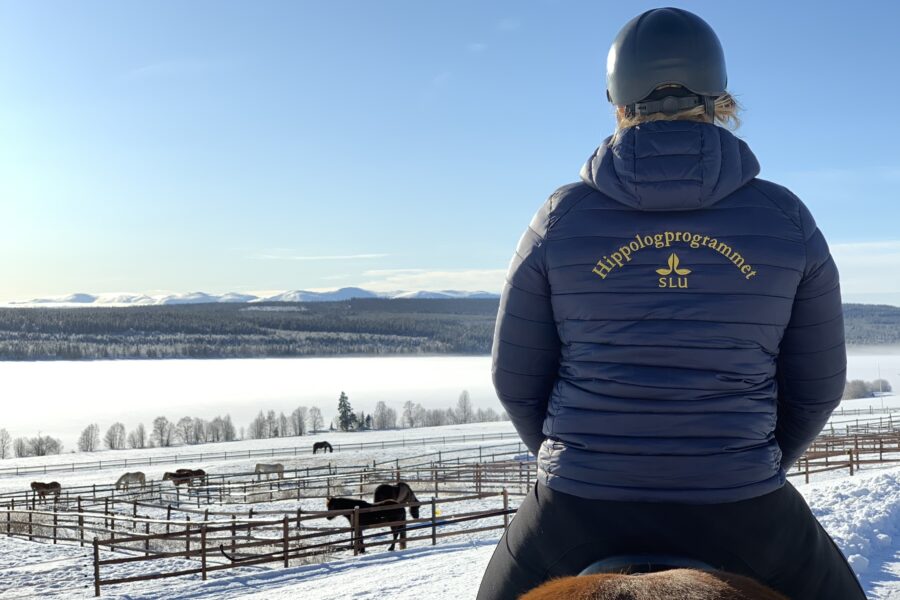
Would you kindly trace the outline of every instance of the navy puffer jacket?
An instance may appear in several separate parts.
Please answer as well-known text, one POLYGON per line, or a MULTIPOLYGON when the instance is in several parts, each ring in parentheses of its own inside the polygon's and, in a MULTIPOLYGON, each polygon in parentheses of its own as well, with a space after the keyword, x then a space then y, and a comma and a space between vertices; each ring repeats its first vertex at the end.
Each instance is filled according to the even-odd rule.
POLYGON ((787 188, 756 178, 760 166, 747 145, 725 129, 704 122, 651 122, 624 130, 612 145, 608 138, 582 168, 581 182, 559 188, 541 208, 521 239, 510 266, 501 300, 493 347, 493 375, 496 392, 526 445, 539 457, 539 479, 553 489, 582 497, 612 500, 711 503, 736 501, 768 493, 783 485, 785 473, 817 435, 840 400, 845 382, 846 358, 838 273, 825 241, 807 208, 787 188))

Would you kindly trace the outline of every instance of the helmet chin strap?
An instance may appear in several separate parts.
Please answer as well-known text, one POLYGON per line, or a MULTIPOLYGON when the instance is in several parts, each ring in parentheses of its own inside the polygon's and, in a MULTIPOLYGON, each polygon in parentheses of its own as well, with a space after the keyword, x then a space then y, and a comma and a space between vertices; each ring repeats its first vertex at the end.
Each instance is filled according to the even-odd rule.
POLYGON ((715 113, 715 96, 709 96, 691 95, 689 96, 668 96, 655 100, 634 103, 626 106, 625 111, 627 117, 644 116, 656 113, 663 113, 667 115, 674 115, 681 111, 690 109, 702 105, 707 116, 714 119, 715 113))

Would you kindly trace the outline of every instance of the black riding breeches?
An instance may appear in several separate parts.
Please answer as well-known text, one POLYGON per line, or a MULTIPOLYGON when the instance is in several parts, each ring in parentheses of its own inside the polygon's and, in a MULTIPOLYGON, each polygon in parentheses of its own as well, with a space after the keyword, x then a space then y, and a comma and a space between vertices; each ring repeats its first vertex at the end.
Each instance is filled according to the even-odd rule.
POLYGON ((539 482, 525 499, 494 552, 481 583, 477 600, 513 600, 549 579, 577 574, 593 562, 613 556, 643 554, 666 554, 702 561, 718 569, 750 577, 782 593, 792 600, 865 600, 865 594, 845 558, 815 518, 801 495, 788 483, 772 493, 739 502, 709 505, 621 502, 585 499, 554 491, 539 482))

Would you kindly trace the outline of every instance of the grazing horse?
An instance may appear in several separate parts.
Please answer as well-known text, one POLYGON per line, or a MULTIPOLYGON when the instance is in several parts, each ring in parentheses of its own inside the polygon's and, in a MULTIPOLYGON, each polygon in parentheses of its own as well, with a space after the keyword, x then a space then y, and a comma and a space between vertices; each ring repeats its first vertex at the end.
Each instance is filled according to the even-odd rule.
POLYGON ((35 492, 40 499, 44 500, 48 494, 52 494, 54 496, 54 500, 58 499, 61 491, 61 485, 57 482, 44 483, 42 482, 32 482, 30 485, 32 491, 35 492))
POLYGON ((255 467, 255 475, 267 474, 267 478, 268 480, 268 475, 273 473, 278 475, 278 479, 283 479, 284 475, 284 468, 283 464, 277 463, 272 464, 258 463, 255 467))
POLYGON ((185 483, 190 484, 193 479, 199 479, 205 483, 206 473, 203 469, 177 469, 174 473, 168 472, 164 473, 163 481, 170 480, 177 486, 185 483))
POLYGON ((560 600, 572 598, 581 598, 593 600, 652 600, 686 598, 693 600, 788 600, 784 596, 749 578, 719 571, 704 571, 689 569, 677 569, 658 572, 633 575, 607 573, 564 578, 552 580, 520 597, 520 600, 560 600))
POLYGON ((118 479, 115 485, 116 490, 128 490, 129 486, 132 484, 140 485, 141 489, 146 485, 146 478, 144 472, 126 472, 118 479))
MULTIPOLYGON (((373 499, 375 503, 391 499, 403 504, 420 502, 407 482, 398 481, 396 485, 388 484, 381 484, 375 490, 373 499)), ((420 514, 420 508, 417 504, 409 507, 410 516, 414 519, 418 519, 420 514)))
MULTIPOLYGON (((329 497, 326 504, 328 511, 336 511, 357 508, 387 507, 382 510, 358 513, 360 530, 367 527, 375 526, 381 523, 402 523, 395 525, 389 525, 393 535, 393 540, 388 550, 393 552, 399 536, 401 549, 406 549, 406 533, 405 529, 406 513, 403 507, 397 506, 397 502, 393 500, 386 500, 372 504, 365 501, 351 498, 329 497)), ((361 554, 365 552, 363 540, 357 540, 361 554)), ((352 514, 348 513, 344 515, 352 525, 352 514)), ((337 515, 326 516, 329 520, 334 519, 337 515)))
POLYGON ((320 449, 324 452, 333 452, 333 449, 330 443, 326 441, 322 441, 320 442, 315 442, 313 446, 313 454, 316 454, 320 449))

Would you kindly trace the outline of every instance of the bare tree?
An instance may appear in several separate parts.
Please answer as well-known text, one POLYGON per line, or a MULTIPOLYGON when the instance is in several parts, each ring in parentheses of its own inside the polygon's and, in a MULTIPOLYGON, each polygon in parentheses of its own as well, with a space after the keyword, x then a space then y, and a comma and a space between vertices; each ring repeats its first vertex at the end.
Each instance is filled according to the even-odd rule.
POLYGON ((463 390, 459 397, 455 414, 457 423, 464 424, 473 422, 474 418, 474 413, 469 393, 467 390, 463 390))
POLYGON ((174 429, 172 425, 165 416, 159 416, 153 420, 152 438, 158 447, 168 447, 172 445, 173 431, 174 429))
POLYGON ((402 426, 411 428, 415 426, 415 409, 416 405, 411 401, 408 401, 404 403, 402 419, 402 426))
MULTIPOLYGON (((99 426, 96 424, 91 424, 83 430, 78 440, 77 446, 80 452, 92 452, 98 450, 100 447, 100 443, 99 426)), ((39 456, 44 454, 38 454, 39 456)))
POLYGON ((147 439, 146 431, 143 424, 139 424, 133 431, 128 434, 128 445, 130 448, 141 449, 146 447, 147 439))
MULTIPOLYGON (((237 433, 235 428, 232 422, 230 415, 227 415, 222 419, 223 423, 223 437, 224 441, 235 441, 237 438, 237 433)), ((243 427, 241 433, 241 438, 243 438, 243 427)))
POLYGON ((110 426, 107 430, 104 436, 104 440, 107 447, 113 450, 122 449, 125 447, 126 439, 126 430, 124 424, 117 422, 110 426))
POLYGON ((392 429, 396 427, 396 421, 397 417, 396 412, 394 409, 387 407, 386 403, 380 400, 376 405, 373 417, 373 425, 374 429, 379 430, 392 429))
POLYGON ((30 456, 29 451, 27 439, 23 438, 16 438, 13 443, 13 447, 15 456, 20 458, 30 456))
POLYGON ((266 415, 265 421, 266 425, 266 429, 264 437, 267 438, 278 437, 278 424, 276 416, 274 410, 269 410, 266 415))
POLYGON ((288 418, 281 412, 278 418, 278 431, 279 437, 286 437, 294 434, 291 429, 291 424, 288 418))
POLYGON ((48 436, 43 436, 39 434, 36 438, 16 438, 13 444, 14 449, 17 457, 39 456, 43 456, 61 453, 63 447, 61 441, 55 438, 48 436))
POLYGON ((210 439, 210 424, 202 418, 195 418, 193 422, 193 443, 200 444, 207 443, 210 439))
POLYGON ((267 428, 266 419, 264 414, 261 410, 256 418, 251 422, 247 430, 247 436, 251 439, 262 439, 267 437, 267 428))
POLYGON ((314 406, 309 409, 309 417, 310 431, 315 432, 324 429, 324 419, 320 409, 316 406, 314 406))
POLYGON ((306 421, 308 417, 308 409, 304 406, 300 406, 291 413, 291 421, 294 435, 301 436, 305 434, 306 430, 306 421))
POLYGON ((5 459, 11 457, 11 449, 12 441, 10 435, 6 429, 0 429, 0 459, 5 459))
POLYGON ((175 427, 175 436, 184 444, 190 444, 194 442, 194 419, 188 416, 180 418, 175 427))

